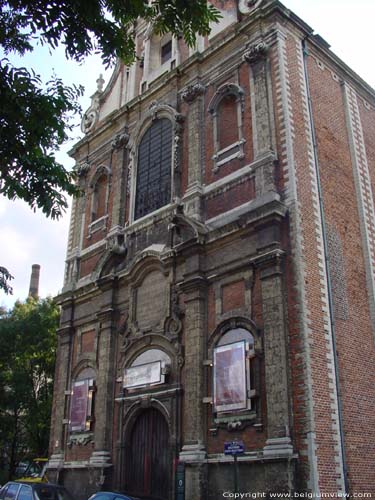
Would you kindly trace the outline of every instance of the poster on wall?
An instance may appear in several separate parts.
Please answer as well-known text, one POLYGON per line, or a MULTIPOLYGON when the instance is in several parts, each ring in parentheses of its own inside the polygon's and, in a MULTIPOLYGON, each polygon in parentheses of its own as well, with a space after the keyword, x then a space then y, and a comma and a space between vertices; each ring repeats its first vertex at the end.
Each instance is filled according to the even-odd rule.
POLYGON ((216 347, 214 350, 214 411, 221 412, 245 409, 248 407, 246 372, 246 349, 244 341, 234 343, 216 347))
POLYGON ((150 384, 158 384, 164 382, 164 377, 161 372, 161 363, 161 361, 154 362, 131 367, 125 370, 124 379, 124 388, 132 388, 150 384))
POLYGON ((70 423, 70 427, 71 431, 83 431, 86 429, 87 415, 88 400, 89 390, 89 380, 81 380, 83 381, 78 381, 73 384, 73 388, 71 402, 70 423))

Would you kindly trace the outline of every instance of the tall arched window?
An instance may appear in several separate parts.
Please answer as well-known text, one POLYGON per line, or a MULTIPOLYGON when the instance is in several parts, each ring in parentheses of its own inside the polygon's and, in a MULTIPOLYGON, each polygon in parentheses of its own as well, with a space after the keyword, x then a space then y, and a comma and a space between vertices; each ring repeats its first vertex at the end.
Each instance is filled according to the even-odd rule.
POLYGON ((72 384, 70 411, 70 432, 83 432, 92 430, 94 419, 94 404, 95 382, 95 372, 92 368, 88 367, 80 372, 72 384))
POLYGON ((228 147, 237 142, 239 137, 238 128, 238 115, 237 98, 234 94, 230 94, 224 96, 219 103, 217 110, 218 118, 218 144, 219 150, 223 150, 228 147))
POLYGON ((138 219, 170 203, 171 197, 171 176, 172 154, 172 124, 170 120, 166 118, 162 118, 154 121, 143 136, 138 149, 138 159, 136 183, 136 190, 134 216, 134 220, 138 219))
POLYGON ((153 348, 145 351, 141 354, 131 363, 130 367, 126 368, 124 374, 124 387, 131 390, 137 388, 141 388, 165 383, 165 377, 169 372, 171 365, 171 358, 163 351, 157 348, 153 348))
POLYGON ((107 211, 107 186, 108 182, 107 175, 103 174, 98 179, 96 182, 93 193, 91 220, 93 221, 97 220, 106 215, 107 211))
POLYGON ((209 112, 213 120, 213 139, 214 153, 212 157, 214 164, 214 172, 218 171, 219 167, 236 158, 244 158, 244 146, 245 140, 243 134, 244 90, 235 83, 227 83, 218 88, 211 100, 208 107, 209 112))
POLYGON ((213 355, 214 381, 213 379, 213 397, 214 411, 218 413, 222 413, 243 411, 251 409, 251 398, 255 395, 254 386, 254 368, 252 365, 252 360, 255 356, 255 344, 253 335, 248 331, 243 328, 234 328, 229 330, 221 336, 214 348, 213 355))

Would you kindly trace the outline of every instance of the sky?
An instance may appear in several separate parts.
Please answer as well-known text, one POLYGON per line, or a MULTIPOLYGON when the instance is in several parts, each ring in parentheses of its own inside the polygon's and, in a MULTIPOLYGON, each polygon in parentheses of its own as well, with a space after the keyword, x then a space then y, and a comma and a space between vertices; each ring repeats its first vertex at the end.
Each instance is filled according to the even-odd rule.
MULTIPOLYGON (((41 297, 57 294, 63 285, 63 279, 70 212, 58 221, 50 221, 40 212, 33 212, 24 202, 18 201, 11 202, 0 196, 0 265, 6 267, 16 278, 11 282, 15 293, 9 297, 0 290, 0 306, 11 307, 16 299, 23 300, 27 297, 32 264, 41 264, 39 293, 41 297)), ((375 89, 375 65, 372 52, 375 47, 375 31, 373 25, 375 14, 375 0, 299 0, 283 0, 284 5, 300 17, 331 45, 331 50, 371 86, 375 89)), ((82 84, 85 88, 85 94, 81 101, 82 109, 86 110, 90 104, 90 96, 96 91, 96 81, 100 73, 104 73, 104 78, 108 83, 111 71, 104 72, 99 56, 93 56, 86 60, 84 65, 80 66, 65 59, 63 49, 50 54, 47 48, 43 47, 36 50, 25 59, 13 62, 34 68, 46 82, 53 71, 68 84, 82 84)), ((82 135, 78 126, 72 140, 61 149, 58 158, 68 169, 74 165, 67 153, 72 146, 82 135)))

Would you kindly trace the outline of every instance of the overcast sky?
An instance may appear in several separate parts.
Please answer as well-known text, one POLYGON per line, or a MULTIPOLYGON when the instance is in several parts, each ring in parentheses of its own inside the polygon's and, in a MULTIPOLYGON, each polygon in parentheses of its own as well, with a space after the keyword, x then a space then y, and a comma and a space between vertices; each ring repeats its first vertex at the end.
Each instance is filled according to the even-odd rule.
MULTIPOLYGON (((25 299, 27 295, 32 264, 37 263, 41 265, 40 286, 40 296, 56 295, 63 285, 64 264, 69 220, 69 213, 58 222, 47 220, 42 213, 33 213, 25 203, 18 201, 12 202, 0 197, 0 265, 7 267, 15 277, 13 281, 14 296, 7 296, 0 290, 0 305, 11 307, 16 299, 25 299)), ((305 21, 331 45, 331 50, 373 87, 375 87, 375 69, 373 53, 375 39, 373 22, 375 18, 375 0, 299 0, 285 0, 283 3, 305 21)), ((26 59, 22 59, 22 66, 32 66, 46 81, 53 71, 68 84, 74 83, 84 85, 86 90, 81 102, 84 110, 88 108, 91 95, 96 91, 96 80, 100 73, 105 73, 101 66, 99 57, 91 57, 83 67, 66 61, 62 51, 54 52, 52 57, 44 47, 36 51, 26 59)), ((66 167, 71 167, 73 163, 66 153, 82 134, 78 128, 74 140, 60 152, 59 159, 66 167)), ((107 82, 110 76, 107 72, 104 77, 107 82)))

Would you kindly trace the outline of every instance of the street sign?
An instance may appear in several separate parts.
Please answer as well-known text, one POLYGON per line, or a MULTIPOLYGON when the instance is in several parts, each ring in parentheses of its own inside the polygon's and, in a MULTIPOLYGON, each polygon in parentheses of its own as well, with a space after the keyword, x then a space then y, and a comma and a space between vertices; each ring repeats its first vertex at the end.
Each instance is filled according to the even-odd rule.
POLYGON ((231 455, 235 456, 236 455, 243 454, 245 450, 244 444, 243 441, 229 441, 224 443, 224 454, 227 455, 231 455))

